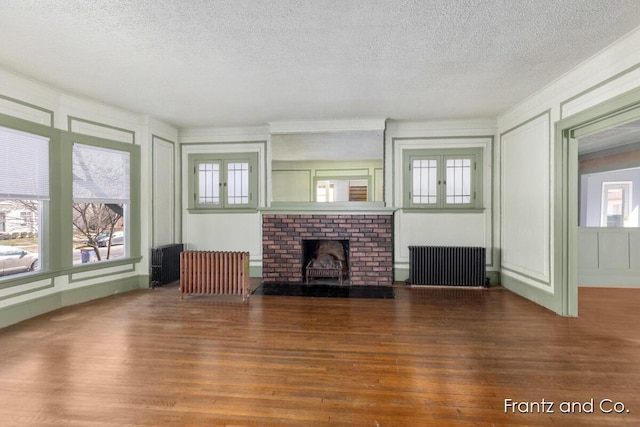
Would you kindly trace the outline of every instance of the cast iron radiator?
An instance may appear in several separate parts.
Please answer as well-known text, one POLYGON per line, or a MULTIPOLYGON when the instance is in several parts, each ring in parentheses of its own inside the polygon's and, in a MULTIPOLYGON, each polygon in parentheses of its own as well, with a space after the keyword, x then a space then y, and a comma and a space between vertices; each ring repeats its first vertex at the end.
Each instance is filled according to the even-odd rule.
POLYGON ((409 285, 437 285, 460 286, 485 286, 486 277, 485 262, 485 247, 457 247, 435 246, 409 246, 409 285))
POLYGON ((180 254, 183 250, 183 244, 170 244, 151 249, 151 283, 152 287, 157 286, 175 281, 180 278, 180 254))

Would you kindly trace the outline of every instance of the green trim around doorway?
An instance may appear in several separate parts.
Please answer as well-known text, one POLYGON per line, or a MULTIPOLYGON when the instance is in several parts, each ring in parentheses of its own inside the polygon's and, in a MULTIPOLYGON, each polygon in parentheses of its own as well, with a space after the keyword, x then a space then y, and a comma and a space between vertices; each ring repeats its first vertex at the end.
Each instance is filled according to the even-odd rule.
POLYGON ((567 316, 578 316, 578 188, 578 137, 585 136, 607 128, 640 119, 640 87, 557 122, 555 127, 554 168, 556 186, 555 191, 554 225, 555 229, 554 246, 556 265, 554 276, 557 289, 555 303, 560 306, 560 314, 567 316))

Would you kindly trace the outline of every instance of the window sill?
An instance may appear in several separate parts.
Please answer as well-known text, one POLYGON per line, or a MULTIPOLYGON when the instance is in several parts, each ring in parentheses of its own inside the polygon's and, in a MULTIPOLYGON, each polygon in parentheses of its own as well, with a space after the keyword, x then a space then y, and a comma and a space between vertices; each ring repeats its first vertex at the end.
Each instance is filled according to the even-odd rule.
POLYGON ((252 207, 250 208, 215 208, 211 209, 203 208, 190 208, 186 210, 190 214, 253 214, 258 212, 258 208, 252 207))
POLYGON ((458 213, 475 214, 484 213, 486 209, 484 208, 441 208, 437 209, 431 208, 403 208, 400 210, 404 213, 427 213, 431 214, 448 213, 458 213))

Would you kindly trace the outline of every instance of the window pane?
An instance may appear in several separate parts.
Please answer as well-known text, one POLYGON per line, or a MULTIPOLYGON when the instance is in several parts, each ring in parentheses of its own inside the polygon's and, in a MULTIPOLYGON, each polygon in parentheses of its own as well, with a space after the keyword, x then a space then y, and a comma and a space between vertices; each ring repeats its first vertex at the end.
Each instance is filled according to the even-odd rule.
POLYGON ((466 204, 471 203, 471 159, 446 159, 446 174, 447 178, 446 183, 446 204, 466 204))
POLYGON ((22 200, 49 199, 49 158, 48 153, 49 139, 41 136, 6 128, 0 126, 0 198, 7 199, 22 200))
POLYGON ((120 204, 129 202, 130 155, 128 152, 74 143, 73 148, 73 197, 75 203, 109 203, 120 204))
POLYGON ((41 270, 42 258, 41 237, 44 232, 42 228, 43 207, 49 197, 49 138, 8 128, 0 127, 0 277, 41 270))
POLYGON ((637 227, 637 214, 633 216, 630 207, 632 203, 632 182, 616 182, 606 181, 602 183, 602 210, 601 227, 637 227))
POLYGON ((220 163, 199 163, 199 174, 198 179, 199 185, 198 204, 216 205, 220 204, 220 163))
POLYGON ((236 204, 249 204, 249 164, 242 162, 227 163, 227 176, 228 180, 227 185, 227 203, 231 205, 236 204))
POLYGON ((433 159, 412 160, 412 173, 413 181, 412 202, 416 204, 433 204, 437 203, 437 161, 433 159))
POLYGON ((73 237, 73 265, 125 257, 126 253, 125 214, 130 195, 130 152, 74 143, 73 148, 73 200, 72 211, 73 237))
POLYGON ((39 271, 41 267, 40 261, 41 257, 40 240, 40 221, 43 201, 34 200, 14 199, 10 200, 0 200, 0 276, 12 275, 27 272, 39 271))
POLYGON ((73 203, 73 264, 76 265, 125 257, 125 247, 126 239, 124 223, 126 204, 84 203, 73 203))

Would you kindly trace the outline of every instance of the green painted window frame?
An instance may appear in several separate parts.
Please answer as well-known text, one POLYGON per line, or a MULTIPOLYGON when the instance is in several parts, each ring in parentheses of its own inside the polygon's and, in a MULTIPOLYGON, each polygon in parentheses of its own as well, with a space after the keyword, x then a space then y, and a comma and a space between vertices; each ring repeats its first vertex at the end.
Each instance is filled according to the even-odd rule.
POLYGON ((69 162, 63 173, 63 181, 69 183, 65 192, 65 214, 68 205, 69 231, 73 233, 72 221, 73 191, 73 144, 79 144, 129 153, 129 202, 125 212, 125 245, 126 251, 123 257, 82 265, 73 265, 73 253, 69 254, 69 260, 65 251, 64 265, 71 265, 75 268, 90 268, 94 266, 109 265, 131 259, 139 260, 141 256, 140 215, 140 147, 134 144, 121 142, 85 135, 65 131, 61 131, 61 144, 67 154, 63 160, 69 162))
POLYGON ((188 186, 189 190, 188 211, 192 213, 239 212, 244 212, 246 211, 255 212, 258 207, 259 192, 258 191, 258 152, 247 152, 245 153, 207 153, 189 154, 188 160, 189 174, 189 179, 188 186), (235 204, 228 203, 227 197, 226 172, 226 166, 231 163, 248 163, 249 167, 249 198, 248 203, 244 204, 237 203, 235 204), (199 203, 199 175, 198 171, 201 164, 220 164, 220 191, 219 195, 220 199, 220 203, 216 205, 199 203))
POLYGON ((140 196, 140 177, 141 157, 139 145, 115 141, 71 132, 32 122, 0 113, 0 126, 34 134, 49 138, 49 200, 43 202, 41 217, 41 269, 37 272, 0 277, 0 289, 16 286, 90 270, 95 270, 140 262, 141 257, 140 196), (129 237, 128 253, 123 258, 82 265, 73 265, 73 244, 72 205, 73 201, 72 188, 72 152, 73 142, 130 152, 130 198, 128 231, 129 237))
POLYGON ((415 211, 442 212, 471 212, 483 210, 483 160, 484 150, 480 147, 471 147, 467 148, 445 149, 411 149, 403 150, 403 196, 402 201, 404 210, 415 211), (471 159, 471 181, 470 185, 471 195, 471 203, 447 203, 446 198, 446 161, 455 159, 471 159), (431 160, 436 162, 437 173, 436 203, 418 203, 413 201, 412 195, 414 194, 412 165, 414 160, 431 160))

